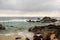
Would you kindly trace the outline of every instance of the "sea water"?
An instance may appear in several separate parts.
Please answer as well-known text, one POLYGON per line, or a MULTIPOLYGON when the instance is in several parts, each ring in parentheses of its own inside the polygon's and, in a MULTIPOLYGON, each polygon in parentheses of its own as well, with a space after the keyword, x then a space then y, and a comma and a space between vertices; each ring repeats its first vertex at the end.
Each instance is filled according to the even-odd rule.
MULTIPOLYGON (((49 23, 45 23, 35 22, 28 22, 26 21, 30 19, 33 20, 37 20, 37 17, 0 17, 0 24, 1 24, 6 27, 6 30, 0 30, 0 34, 10 33, 15 32, 19 32, 27 30, 31 27, 38 26, 42 26, 49 25, 49 23), (12 26, 14 27, 11 27, 12 26)), ((39 18, 41 18, 40 16, 39 18)), ((59 19, 59 18, 58 17, 58 19, 59 19)))

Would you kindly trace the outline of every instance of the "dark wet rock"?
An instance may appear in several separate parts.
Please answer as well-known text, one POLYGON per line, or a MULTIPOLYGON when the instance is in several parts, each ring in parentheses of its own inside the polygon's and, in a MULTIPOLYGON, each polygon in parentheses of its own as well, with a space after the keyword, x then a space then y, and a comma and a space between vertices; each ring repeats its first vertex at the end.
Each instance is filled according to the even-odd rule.
POLYGON ((9 27, 13 27, 15 26, 11 26, 9 27))
POLYGON ((26 38, 26 40, 31 40, 28 38, 26 38))
POLYGON ((43 39, 46 40, 50 40, 52 39, 48 36, 47 36, 43 39))
POLYGON ((36 18, 39 20, 40 20, 40 18, 36 18))
POLYGON ((38 26, 34 26, 36 27, 32 27, 27 30, 30 32, 32 32, 36 34, 40 34, 42 29, 44 29, 44 27, 38 26))
POLYGON ((26 22, 34 22, 36 21, 29 20, 26 22))
POLYGON ((53 25, 49 24, 51 25, 42 26, 38 26, 32 27, 27 30, 30 32, 32 32, 36 34, 39 34, 45 31, 49 31, 60 30, 60 25, 53 25))
POLYGON ((15 40, 21 39, 21 37, 16 37, 15 40))
POLYGON ((53 25, 51 24, 47 26, 49 30, 50 29, 60 29, 60 25, 53 25))
POLYGON ((1 23, 0 26, 0 30, 5 30, 5 28, 1 23))
POLYGON ((31 26, 28 30, 30 33, 32 31, 32 27, 31 26))
POLYGON ((44 37, 40 35, 41 36, 34 35, 33 38, 33 40, 42 40, 40 39, 44 37))
MULTIPOLYGON (((54 24, 46 25, 46 26, 35 26, 35 27, 32 27, 29 29, 30 32, 33 32, 34 34, 43 34, 43 40, 51 40, 50 37, 51 34, 55 34, 58 39, 60 39, 60 25, 54 25, 54 24), (42 32, 42 30, 44 31, 42 32), (46 35, 45 37, 44 35, 46 35)), ((40 40, 39 38, 41 37, 36 35, 33 36, 33 40, 40 40)), ((42 38, 42 37, 41 38, 42 38)))
POLYGON ((36 22, 40 22, 40 18, 37 18, 36 22))
POLYGON ((37 21, 35 22, 39 22, 41 21, 37 21))
POLYGON ((38 17, 36 21, 32 20, 31 19, 26 22, 40 22, 40 17, 39 19, 38 17))
POLYGON ((55 19, 54 19, 50 17, 45 17, 41 19, 39 18, 38 17, 36 21, 32 20, 31 19, 26 22, 37 22, 48 23, 53 23, 59 20, 55 19))
POLYGON ((57 21, 57 19, 53 19, 49 17, 45 17, 40 21, 43 23, 52 23, 57 21))

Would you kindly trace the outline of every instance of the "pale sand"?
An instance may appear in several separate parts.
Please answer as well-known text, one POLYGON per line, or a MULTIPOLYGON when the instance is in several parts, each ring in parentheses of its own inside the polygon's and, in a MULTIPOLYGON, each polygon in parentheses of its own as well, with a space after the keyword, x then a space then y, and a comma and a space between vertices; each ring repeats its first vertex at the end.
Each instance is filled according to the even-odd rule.
POLYGON ((18 40, 25 40, 27 36, 30 40, 33 40, 33 34, 31 33, 13 33, 15 34, 7 35, 0 35, 0 40, 15 40, 16 37, 20 37, 22 38, 18 40))

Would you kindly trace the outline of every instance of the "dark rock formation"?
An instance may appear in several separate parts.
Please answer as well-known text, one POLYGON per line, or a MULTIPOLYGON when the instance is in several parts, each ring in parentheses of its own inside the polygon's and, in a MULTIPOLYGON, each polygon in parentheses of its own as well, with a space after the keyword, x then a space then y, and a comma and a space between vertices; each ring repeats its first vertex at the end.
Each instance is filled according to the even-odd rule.
POLYGON ((29 20, 26 22, 34 22, 36 21, 29 20))
POLYGON ((36 22, 40 22, 40 18, 37 18, 36 22))
POLYGON ((0 26, 0 30, 5 30, 5 28, 1 23, 0 26))
POLYGON ((30 32, 32 32, 36 34, 40 34, 42 29, 46 28, 45 27, 37 26, 33 27, 32 27, 27 30, 30 32))
POLYGON ((32 20, 31 19, 26 22, 37 22, 48 23, 53 23, 59 20, 48 17, 44 17, 44 18, 40 20, 40 17, 39 19, 38 17, 36 21, 32 20))
POLYGON ((15 26, 11 26, 9 27, 13 27, 15 26))
POLYGON ((38 17, 36 21, 32 20, 31 19, 26 22, 40 22, 40 17, 39 19, 38 17))
POLYGON ((46 40, 51 40, 50 37, 51 36, 47 36, 43 39, 46 40))
POLYGON ((34 35, 33 38, 33 40, 42 40, 40 39, 44 37, 40 35, 41 36, 34 35))
POLYGON ((35 21, 38 22, 40 22, 40 20, 35 21))
POLYGON ((45 17, 40 21, 43 23, 52 23, 57 21, 57 19, 53 19, 49 17, 45 17))
POLYGON ((51 24, 46 27, 49 29, 60 29, 60 25, 53 25, 51 24))
POLYGON ((28 32, 29 31, 30 32, 34 32, 32 33, 39 34, 43 32, 41 31, 51 31, 60 30, 60 25, 53 25, 49 24, 51 25, 41 26, 37 26, 29 28, 28 32))
POLYGON ((16 37, 15 40, 21 39, 21 37, 16 37))

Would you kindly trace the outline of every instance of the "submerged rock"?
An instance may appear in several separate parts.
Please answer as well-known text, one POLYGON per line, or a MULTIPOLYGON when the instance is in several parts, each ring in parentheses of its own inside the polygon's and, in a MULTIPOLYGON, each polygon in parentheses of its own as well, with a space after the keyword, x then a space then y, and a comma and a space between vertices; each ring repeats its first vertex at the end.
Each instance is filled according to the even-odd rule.
POLYGON ((13 27, 15 26, 11 26, 9 27, 13 27))

